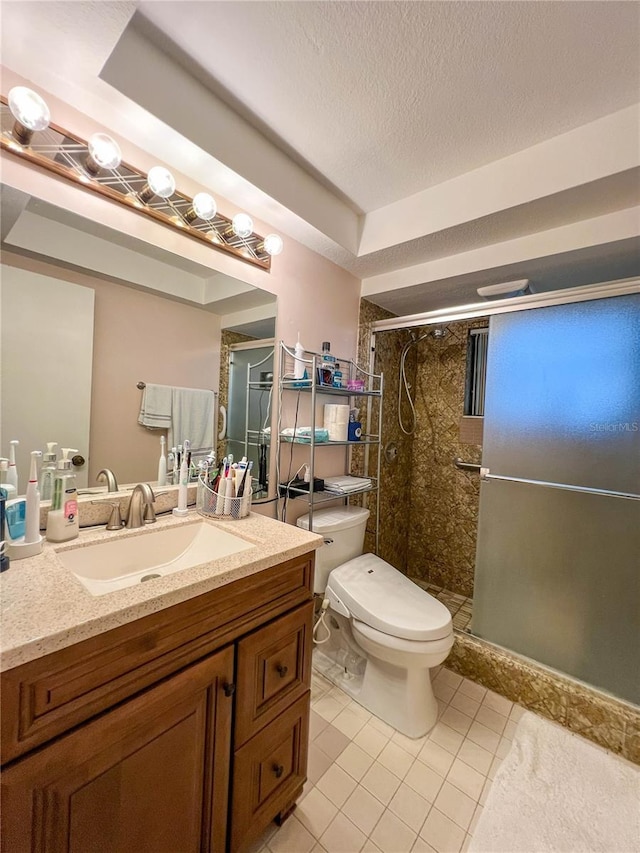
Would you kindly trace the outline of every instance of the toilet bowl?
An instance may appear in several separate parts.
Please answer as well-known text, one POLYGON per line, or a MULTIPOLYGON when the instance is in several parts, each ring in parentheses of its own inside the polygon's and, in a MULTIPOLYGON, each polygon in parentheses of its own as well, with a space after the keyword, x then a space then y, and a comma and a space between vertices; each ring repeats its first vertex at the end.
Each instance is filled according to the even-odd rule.
MULTIPOLYGON (((381 558, 371 554, 361 554, 369 511, 358 507, 343 507, 313 513, 313 530, 324 535, 325 543, 317 552, 314 591, 329 600, 330 632, 327 642, 314 650, 314 663, 331 680, 338 684, 361 705, 405 735, 415 738, 425 735, 436 722, 438 709, 431 685, 430 670, 443 662, 453 646, 453 627, 448 609, 381 558), (343 666, 345 659, 353 659, 354 653, 362 655, 364 667, 343 666)), ((298 520, 298 525, 309 529, 308 515, 298 520)))

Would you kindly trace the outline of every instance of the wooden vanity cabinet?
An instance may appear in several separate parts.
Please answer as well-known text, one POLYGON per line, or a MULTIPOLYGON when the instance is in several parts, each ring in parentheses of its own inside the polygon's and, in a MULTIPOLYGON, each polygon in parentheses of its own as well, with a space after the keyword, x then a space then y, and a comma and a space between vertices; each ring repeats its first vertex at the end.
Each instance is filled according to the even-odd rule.
POLYGON ((306 555, 6 672, 2 675, 3 703, 2 849, 6 853, 215 853, 244 851, 274 819, 287 816, 306 781, 312 635, 312 555, 306 555), (95 673, 114 673, 113 649, 135 646, 146 636, 145 652, 130 658, 127 673, 115 665, 118 685, 109 704, 107 686, 95 673), (195 618, 190 632, 183 627, 189 605, 195 615, 211 610, 223 620, 202 634, 203 620, 195 618), (154 627, 164 624, 163 637, 173 636, 172 622, 184 642, 169 651, 154 627), (89 710, 79 725, 71 724, 51 738, 40 734, 82 714, 77 705, 89 710), (91 676, 77 681, 85 653, 92 661, 91 676), (147 675, 153 659, 161 676, 149 685, 147 675), (122 679, 132 686, 129 696, 121 702, 122 679), (135 689, 135 670, 143 674, 143 690, 135 689), (149 644, 161 651, 149 659, 149 644), (38 727, 38 716, 54 715, 38 727), (102 709, 92 713, 99 696, 102 709), (239 606, 227 609, 229 597, 239 606))

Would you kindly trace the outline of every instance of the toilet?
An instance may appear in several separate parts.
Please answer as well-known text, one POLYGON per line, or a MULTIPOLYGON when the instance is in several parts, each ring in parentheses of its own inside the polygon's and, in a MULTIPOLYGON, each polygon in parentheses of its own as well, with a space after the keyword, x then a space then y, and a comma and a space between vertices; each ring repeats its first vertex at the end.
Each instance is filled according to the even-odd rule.
MULTIPOLYGON (((454 636, 451 617, 447 608, 389 564, 373 554, 362 554, 369 509, 347 506, 313 512, 313 531, 322 535, 325 542, 316 553, 314 592, 329 600, 329 608, 316 634, 318 644, 314 650, 314 666, 331 681, 338 685, 361 705, 408 737, 417 738, 427 733, 437 722, 438 706, 431 687, 430 670, 443 662, 452 648, 454 636)), ((297 520, 298 526, 309 530, 309 516, 305 515, 297 520)))

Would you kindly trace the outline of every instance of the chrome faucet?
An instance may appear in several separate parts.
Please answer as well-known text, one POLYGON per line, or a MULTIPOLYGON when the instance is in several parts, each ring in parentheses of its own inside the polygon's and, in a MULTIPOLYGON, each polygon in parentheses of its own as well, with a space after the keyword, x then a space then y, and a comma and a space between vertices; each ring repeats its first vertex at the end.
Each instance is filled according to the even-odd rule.
POLYGON ((156 521, 155 512, 153 506, 155 500, 155 496, 151 486, 147 483, 139 483, 134 488, 131 496, 127 512, 125 523, 125 528, 139 528, 146 524, 152 523, 156 521))
POLYGON ((107 487, 107 492, 118 492, 118 484, 115 475, 111 470, 107 468, 102 468, 96 476, 96 482, 99 482, 102 475, 104 475, 106 481, 107 487))

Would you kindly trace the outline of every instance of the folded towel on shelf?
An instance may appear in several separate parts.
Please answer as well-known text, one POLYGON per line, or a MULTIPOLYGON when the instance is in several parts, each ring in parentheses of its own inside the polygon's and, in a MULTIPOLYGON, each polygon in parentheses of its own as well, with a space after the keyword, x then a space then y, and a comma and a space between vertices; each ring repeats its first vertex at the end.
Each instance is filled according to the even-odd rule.
POLYGON ((338 494, 346 494, 352 492, 365 490, 372 487, 372 482, 370 478, 363 478, 346 475, 339 475, 341 476, 327 477, 324 478, 324 490, 338 494))
POLYGON ((153 384, 147 384, 142 393, 141 407, 138 420, 141 425, 151 429, 170 429, 172 419, 172 386, 153 384))
MULTIPOLYGON (((283 441, 299 443, 310 443, 311 439, 311 427, 297 427, 296 429, 290 428, 284 429, 280 434, 283 441)), ((329 438, 328 430, 321 428, 315 428, 315 442, 320 443, 327 442, 329 438)))
POLYGON ((171 391, 171 420, 168 438, 168 447, 183 443, 186 438, 191 442, 191 452, 195 454, 211 450, 214 445, 214 425, 215 395, 212 390, 197 389, 174 387, 171 391))

